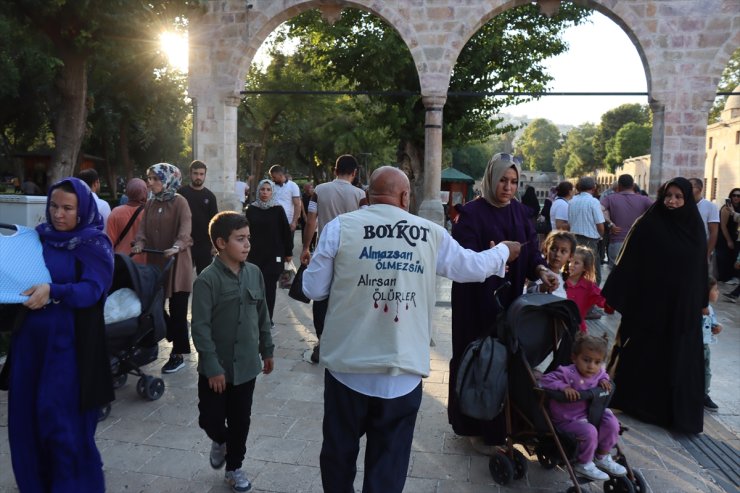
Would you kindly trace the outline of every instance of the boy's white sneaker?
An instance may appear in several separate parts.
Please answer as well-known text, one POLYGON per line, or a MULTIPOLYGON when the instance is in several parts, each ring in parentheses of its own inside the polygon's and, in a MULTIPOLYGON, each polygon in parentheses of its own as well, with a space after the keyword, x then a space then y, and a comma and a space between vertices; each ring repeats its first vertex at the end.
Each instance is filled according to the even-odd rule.
POLYGON ((231 486, 233 491, 238 493, 247 492, 251 490, 251 484, 246 475, 241 469, 239 469, 232 471, 225 471, 225 482, 231 486))
POLYGON ((576 463, 573 468, 574 472, 579 475, 595 481, 604 481, 609 479, 609 475, 597 468, 593 461, 586 463, 576 463))
POLYGON ((626 468, 620 464, 614 461, 611 455, 608 454, 602 458, 596 457, 594 461, 596 467, 612 476, 625 476, 627 472, 626 468))

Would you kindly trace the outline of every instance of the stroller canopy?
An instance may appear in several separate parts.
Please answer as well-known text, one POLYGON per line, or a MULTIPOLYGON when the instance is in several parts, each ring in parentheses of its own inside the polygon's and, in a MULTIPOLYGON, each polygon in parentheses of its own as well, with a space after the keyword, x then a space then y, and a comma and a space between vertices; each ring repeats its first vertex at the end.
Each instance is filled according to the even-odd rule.
POLYGON ((499 338, 507 342, 510 352, 515 353, 519 350, 523 351, 529 364, 533 366, 539 365, 550 352, 554 351, 556 342, 560 340, 563 335, 568 334, 572 340, 580 325, 580 315, 576 304, 572 301, 549 294, 525 294, 515 299, 507 311, 506 322, 499 329, 499 338))

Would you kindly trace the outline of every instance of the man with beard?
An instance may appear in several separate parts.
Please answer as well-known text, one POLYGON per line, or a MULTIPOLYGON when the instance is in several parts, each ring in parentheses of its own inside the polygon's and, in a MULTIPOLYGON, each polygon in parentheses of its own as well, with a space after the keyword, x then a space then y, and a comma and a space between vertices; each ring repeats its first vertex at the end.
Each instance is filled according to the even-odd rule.
POLYGON ((207 170, 206 164, 196 159, 190 165, 190 184, 182 187, 178 191, 188 202, 192 217, 192 228, 191 235, 194 243, 191 248, 193 263, 198 274, 211 263, 213 254, 213 246, 210 240, 208 229, 209 222, 218 212, 216 197, 209 189, 204 186, 207 170))

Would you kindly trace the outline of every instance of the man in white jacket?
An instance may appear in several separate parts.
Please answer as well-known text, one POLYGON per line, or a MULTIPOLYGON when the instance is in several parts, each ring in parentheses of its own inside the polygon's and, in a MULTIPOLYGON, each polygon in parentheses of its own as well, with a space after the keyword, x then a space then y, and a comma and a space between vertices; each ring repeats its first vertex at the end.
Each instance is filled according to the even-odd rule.
POLYGON ((326 492, 352 492, 361 435, 367 435, 363 492, 401 492, 405 483, 416 416, 421 402, 421 379, 429 375, 431 322, 435 301, 436 274, 460 282, 481 282, 491 275, 504 276, 506 263, 519 255, 520 243, 503 242, 482 253, 464 249, 439 225, 408 213, 410 184, 403 171, 387 166, 373 172, 368 193, 370 207, 341 215, 326 224, 314 255, 303 277, 303 290, 308 297, 317 300, 330 298, 321 345, 320 362, 326 367, 325 378, 323 441, 320 460, 323 487, 326 492))

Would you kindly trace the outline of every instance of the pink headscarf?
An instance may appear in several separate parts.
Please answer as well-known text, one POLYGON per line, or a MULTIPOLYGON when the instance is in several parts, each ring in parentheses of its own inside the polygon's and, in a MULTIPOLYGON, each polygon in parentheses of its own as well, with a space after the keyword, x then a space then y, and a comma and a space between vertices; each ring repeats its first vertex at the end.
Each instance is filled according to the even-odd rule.
POLYGON ((126 184, 126 195, 129 200, 126 204, 133 206, 139 206, 144 204, 147 199, 148 189, 145 181, 139 178, 133 178, 126 184))

